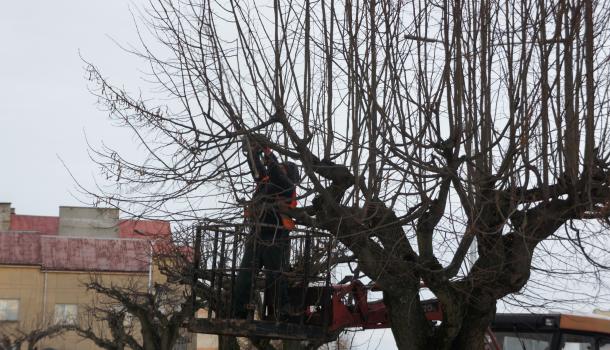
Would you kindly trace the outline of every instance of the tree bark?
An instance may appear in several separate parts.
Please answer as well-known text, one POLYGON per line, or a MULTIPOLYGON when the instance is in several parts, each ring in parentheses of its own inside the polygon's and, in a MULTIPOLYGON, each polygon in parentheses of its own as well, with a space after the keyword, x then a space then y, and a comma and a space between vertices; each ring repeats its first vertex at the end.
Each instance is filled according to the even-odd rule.
POLYGON ((398 349, 403 350, 413 350, 430 349, 428 340, 432 334, 430 325, 424 316, 418 293, 410 293, 406 292, 400 294, 384 291, 384 302, 387 308, 390 320, 392 333, 393 333, 398 349))
POLYGON ((496 308, 495 301, 492 305, 488 305, 481 307, 483 305, 470 305, 465 316, 459 333, 453 342, 451 349, 456 350, 483 350, 484 348, 485 333, 494 318, 496 308))

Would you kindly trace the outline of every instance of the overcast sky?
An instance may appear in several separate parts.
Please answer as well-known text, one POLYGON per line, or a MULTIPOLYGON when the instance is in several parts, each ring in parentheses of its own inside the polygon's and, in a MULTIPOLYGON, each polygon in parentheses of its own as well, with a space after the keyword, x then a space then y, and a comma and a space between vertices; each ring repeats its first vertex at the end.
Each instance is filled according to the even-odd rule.
MULTIPOLYGON (((98 170, 87 155, 87 140, 96 146, 103 142, 126 150, 134 145, 129 133, 113 126, 96 104, 96 98, 89 92, 82 57, 98 66, 107 78, 133 88, 138 88, 142 83, 138 69, 142 68, 141 62, 119 48, 113 39, 123 45, 138 44, 130 8, 145 1, 110 0, 106 1, 65 0, 50 1, 34 0, 30 1, 2 1, 0 9, 0 202, 11 202, 17 213, 35 215, 58 215, 59 205, 81 205, 79 199, 86 199, 75 191, 75 183, 60 160, 62 159, 75 177, 85 186, 92 186, 98 170)), ((360 333, 354 343, 360 349, 395 349, 390 330, 381 331, 360 333)))
POLYGON ((95 97, 88 91, 83 62, 79 55, 99 66, 106 75, 130 86, 138 86, 138 62, 114 43, 111 38, 123 44, 138 43, 130 10, 135 2, 124 0, 100 1, 66 0, 49 1, 3 1, 0 7, 0 184, 0 202, 12 202, 19 214, 58 215, 58 205, 80 205, 74 194, 74 182, 58 158, 62 158, 75 176, 86 185, 92 184, 97 170, 88 157, 85 134, 90 143, 98 144, 102 141, 115 145, 131 146, 129 134, 112 126, 106 116, 95 104, 95 97))
MULTIPOLYGON (((104 112, 98 109, 95 97, 89 92, 82 57, 98 66, 111 81, 135 88, 142 86, 141 74, 142 62, 122 50, 113 40, 125 45, 138 43, 130 8, 145 1, 111 0, 103 1, 69 0, 32 0, 28 1, 3 1, 0 5, 0 202, 11 202, 18 213, 36 215, 58 215, 59 205, 80 205, 79 199, 86 199, 75 191, 75 183, 60 160, 62 159, 75 177, 85 186, 92 186, 99 170, 89 159, 87 152, 87 140, 95 146, 103 142, 124 150, 133 148, 134 143, 129 133, 113 126, 104 112)), ((389 329, 374 333, 360 333, 355 343, 362 349, 395 349, 389 329)))

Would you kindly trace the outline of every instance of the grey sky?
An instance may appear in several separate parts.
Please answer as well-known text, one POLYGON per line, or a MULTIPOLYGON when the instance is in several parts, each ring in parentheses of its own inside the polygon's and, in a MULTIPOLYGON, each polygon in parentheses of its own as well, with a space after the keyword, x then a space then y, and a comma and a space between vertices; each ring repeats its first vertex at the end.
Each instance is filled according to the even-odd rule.
POLYGON ((95 97, 88 92, 83 63, 79 55, 99 65, 105 74, 129 85, 138 85, 137 61, 119 48, 108 36, 122 43, 136 43, 137 39, 129 8, 133 3, 126 0, 98 1, 68 0, 52 1, 4 1, 0 6, 0 131, 0 153, 2 161, 0 167, 0 201, 12 202, 20 214, 57 215, 59 205, 74 205, 79 203, 70 193, 74 188, 74 183, 58 158, 62 158, 78 179, 86 184, 92 184, 96 169, 87 156, 85 134, 91 143, 98 144, 102 141, 127 147, 131 144, 130 135, 112 126, 104 113, 95 106, 95 97))
MULTIPOLYGON (((74 182, 58 157, 64 160, 75 177, 85 185, 91 186, 99 175, 94 164, 89 160, 85 135, 92 144, 99 145, 101 141, 125 149, 135 146, 130 133, 112 126, 105 113, 97 108, 95 97, 88 91, 83 62, 79 55, 100 67, 103 73, 113 81, 134 88, 141 85, 140 74, 141 62, 120 49, 111 39, 123 44, 138 44, 130 8, 145 1, 120 0, 100 1, 69 0, 49 1, 27 1, 3 2, 0 7, 0 107, 0 202, 12 202, 18 213, 36 215, 58 215, 58 205, 80 205, 73 195, 75 188, 74 182)), ((372 332, 359 332, 354 344, 360 349, 395 349, 390 329, 372 332)))
MULTIPOLYGON (((57 215, 59 205, 79 205, 73 194, 76 185, 58 158, 62 158, 77 179, 87 186, 92 186, 98 168, 88 159, 85 133, 92 144, 106 143, 128 151, 134 145, 131 134, 112 125, 103 111, 98 110, 94 96, 88 91, 83 62, 78 54, 99 66, 104 74, 115 82, 136 88, 140 85, 139 61, 119 48, 110 38, 124 44, 134 44, 138 42, 129 8, 134 2, 126 0, 91 1, 83 0, 60 0, 54 1, 33 0, 29 1, 3 1, 0 5, 0 202, 12 202, 18 213, 38 215, 57 215)), ((361 333, 355 343, 363 349, 389 349, 394 347, 389 329, 373 333, 384 338, 381 344, 378 337, 370 337, 372 333, 361 333)))

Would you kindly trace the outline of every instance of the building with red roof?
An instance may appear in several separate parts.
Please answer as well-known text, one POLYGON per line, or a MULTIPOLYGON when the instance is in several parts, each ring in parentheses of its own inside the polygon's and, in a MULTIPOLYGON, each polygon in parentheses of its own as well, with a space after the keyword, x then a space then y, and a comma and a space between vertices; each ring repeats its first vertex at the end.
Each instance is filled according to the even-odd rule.
MULTIPOLYGON (((164 278, 153 265, 152 252, 163 246, 171 245, 171 231, 169 222, 157 220, 120 219, 118 208, 59 207, 59 216, 38 216, 18 214, 9 203, 0 203, 0 327, 34 327, 47 326, 68 317, 74 317, 91 302, 92 294, 86 291, 83 284, 94 276, 103 278, 107 283, 119 285, 123 283, 137 283, 145 288, 155 282, 163 282, 164 278)), ((43 340, 37 347, 59 350, 88 350, 99 349, 96 345, 73 334, 66 334, 61 337, 43 340)), ((198 349, 215 349, 216 346, 196 347, 193 340, 187 348, 198 349)))
POLYGON ((10 203, 0 203, 0 222, 4 227, 0 226, 0 265, 18 265, 39 266, 43 270, 127 272, 148 272, 151 241, 169 241, 171 234, 170 225, 167 221, 150 220, 119 219, 118 208, 61 207, 59 216, 37 216, 16 214, 10 207, 10 203))

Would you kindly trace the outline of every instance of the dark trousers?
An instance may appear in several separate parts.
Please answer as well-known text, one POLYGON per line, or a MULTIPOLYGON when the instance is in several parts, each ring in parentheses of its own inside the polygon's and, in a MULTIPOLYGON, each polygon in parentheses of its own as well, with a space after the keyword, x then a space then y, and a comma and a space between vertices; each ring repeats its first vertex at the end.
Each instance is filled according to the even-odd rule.
POLYGON ((281 274, 288 269, 288 259, 289 245, 288 232, 284 230, 275 230, 274 235, 269 235, 262 231, 260 235, 254 234, 250 235, 245 243, 244 252, 233 293, 233 300, 232 305, 233 315, 237 318, 245 318, 247 315, 246 305, 249 301, 253 286, 253 273, 257 273, 263 267, 267 270, 265 275, 265 289, 273 291, 274 299, 274 308, 280 309, 289 303, 286 278, 281 274))

